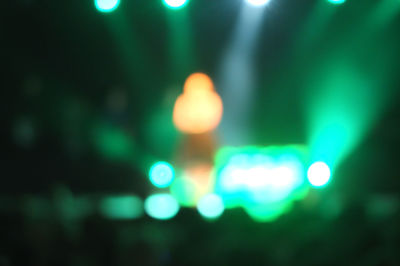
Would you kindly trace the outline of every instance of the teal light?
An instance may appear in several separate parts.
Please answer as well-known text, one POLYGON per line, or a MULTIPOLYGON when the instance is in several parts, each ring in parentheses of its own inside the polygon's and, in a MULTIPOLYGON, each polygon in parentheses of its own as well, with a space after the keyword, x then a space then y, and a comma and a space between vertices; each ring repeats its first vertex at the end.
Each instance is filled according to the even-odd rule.
POLYGON ((115 160, 130 160, 133 154, 134 148, 134 142, 130 135, 121 129, 114 126, 102 123, 100 123, 93 128, 93 134, 91 138, 95 147, 99 153, 103 156, 108 159, 115 160))
POLYGON ((333 4, 342 4, 346 2, 346 0, 329 0, 327 1, 333 4))
POLYGON ((215 194, 209 194, 204 196, 198 201, 197 208, 200 214, 204 217, 209 219, 213 219, 217 218, 222 215, 222 214, 224 210, 224 204, 220 196, 219 196, 215 194))
POLYGON ((215 192, 222 197, 225 208, 243 207, 246 211, 254 220, 263 222, 274 220, 291 208, 293 201, 303 198, 307 195, 309 187, 305 175, 306 170, 305 166, 308 159, 308 154, 305 148, 301 146, 285 146, 283 147, 249 147, 237 148, 229 147, 221 149, 217 154, 216 159, 217 177, 215 185, 215 192))
POLYGON ((174 172, 174 168, 169 163, 165 162, 156 162, 151 168, 149 172, 149 175, 151 183, 155 186, 159 188, 163 188, 167 187, 171 184, 173 180, 175 175, 174 172))
POLYGON ((314 162, 309 168, 307 173, 308 179, 311 185, 315 187, 321 187, 326 185, 329 181, 331 176, 331 172, 329 167, 326 163, 322 162, 314 162))
POLYGON ((145 202, 144 207, 146 212, 150 217, 161 220, 165 220, 173 218, 178 212, 179 210, 179 205, 177 201, 174 197, 169 194, 155 194, 150 196, 145 200, 145 202))
POLYGON ((143 214, 143 202, 139 197, 135 196, 116 196, 112 197, 107 197, 103 199, 100 203, 100 210, 103 215, 108 218, 113 219, 135 219, 141 217, 143 214))
POLYGON ((115 10, 119 5, 120 4, 120 0, 95 0, 95 5, 97 10, 101 12, 111 12, 115 10))
POLYGON ((175 9, 179 9, 183 7, 187 4, 189 0, 163 0, 163 3, 169 8, 175 9))

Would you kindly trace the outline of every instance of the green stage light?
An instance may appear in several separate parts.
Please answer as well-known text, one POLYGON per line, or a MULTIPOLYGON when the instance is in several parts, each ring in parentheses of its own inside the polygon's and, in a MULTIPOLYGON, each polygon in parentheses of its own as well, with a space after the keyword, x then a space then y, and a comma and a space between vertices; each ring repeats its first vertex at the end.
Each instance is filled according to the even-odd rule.
POLYGON ((141 217, 143 213, 143 202, 139 197, 135 196, 115 196, 113 197, 107 197, 101 200, 100 205, 100 211, 105 217, 113 219, 133 219, 141 217))
POLYGON ((187 4, 189 0, 163 0, 163 3, 168 7, 174 9, 178 9, 183 7, 187 4))
POLYGON ((194 207, 196 204, 196 184, 190 178, 180 177, 181 178, 176 178, 172 184, 170 190, 171 194, 175 197, 181 206, 190 207, 194 207))
POLYGON ((224 210, 224 205, 222 200, 221 197, 215 194, 209 194, 204 196, 198 201, 197 208, 199 212, 202 216, 206 218, 213 219, 217 218, 222 215, 222 214, 224 210))
POLYGON ((179 210, 179 205, 177 201, 174 197, 169 194, 155 194, 150 196, 145 200, 145 202, 144 207, 147 214, 151 217, 161 220, 165 220, 173 218, 178 212, 179 210))
POLYGON ((305 166, 308 159, 308 154, 303 146, 288 146, 286 147, 264 147, 224 148, 217 153, 216 160, 217 177, 215 185, 215 192, 220 195, 226 208, 243 207, 254 220, 259 221, 272 221, 288 210, 291 206, 293 201, 305 197, 308 191, 308 187, 305 176, 305 166))
POLYGON ((309 168, 307 173, 308 179, 311 185, 315 187, 320 187, 326 185, 329 181, 331 176, 331 172, 329 166, 323 162, 314 162, 309 168))
POLYGON ((156 162, 151 168, 149 174, 150 180, 153 185, 159 188, 164 188, 169 186, 172 182, 174 178, 174 168, 169 163, 165 162, 156 162))
POLYGON ((115 10, 119 5, 120 4, 120 0, 95 0, 95 5, 97 10, 101 12, 111 12, 115 10))
POLYGON ((92 140, 95 147, 101 155, 109 159, 118 160, 123 160, 130 159, 133 153, 134 147, 134 143, 132 138, 127 133, 120 129, 116 127, 101 123, 93 128, 92 140))
POLYGON ((333 4, 342 4, 346 2, 346 0, 329 0, 327 1, 333 4))

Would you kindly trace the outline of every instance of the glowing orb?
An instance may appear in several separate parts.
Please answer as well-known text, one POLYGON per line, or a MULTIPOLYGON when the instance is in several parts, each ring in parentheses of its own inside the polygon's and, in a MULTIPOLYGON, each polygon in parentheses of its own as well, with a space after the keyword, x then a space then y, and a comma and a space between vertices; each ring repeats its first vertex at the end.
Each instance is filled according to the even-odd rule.
POLYGON ((145 201, 144 207, 146 212, 150 217, 161 220, 165 220, 173 218, 178 212, 179 210, 179 205, 175 198, 169 194, 156 194, 149 196, 145 201))
POLYGON ((177 9, 182 7, 187 4, 188 0, 163 0, 163 1, 166 6, 170 8, 177 9))
POLYGON ((224 205, 222 200, 221 197, 215 194, 209 194, 204 196, 198 201, 197 208, 199 212, 203 217, 212 219, 218 217, 223 213, 224 209, 224 205))
POLYGON ((174 170, 172 166, 169 163, 165 162, 156 162, 151 168, 149 174, 150 180, 153 185, 159 188, 164 188, 169 186, 172 182, 174 178, 174 170))
POLYGON ((115 10, 119 5, 120 4, 120 0, 95 0, 95 5, 97 10, 101 12, 111 12, 115 10))
POLYGON ((223 111, 223 106, 221 98, 214 90, 212 81, 207 75, 200 73, 196 73, 189 76, 184 87, 184 92, 177 99, 174 107, 173 118, 174 125, 182 132, 192 134, 199 134, 211 131, 217 127, 221 120, 223 111))
POLYGON ((328 165, 323 162, 314 162, 309 168, 307 173, 308 179, 312 186, 318 187, 326 185, 329 181, 331 176, 331 172, 329 167, 328 166, 328 165))

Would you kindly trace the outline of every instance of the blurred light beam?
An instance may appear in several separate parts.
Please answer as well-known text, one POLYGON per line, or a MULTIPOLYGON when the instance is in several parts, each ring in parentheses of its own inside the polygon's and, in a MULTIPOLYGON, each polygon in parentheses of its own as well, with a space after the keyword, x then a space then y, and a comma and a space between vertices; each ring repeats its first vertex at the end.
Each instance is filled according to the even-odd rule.
POLYGON ((261 25, 264 8, 256 8, 246 3, 242 8, 238 23, 234 32, 233 38, 221 62, 220 75, 217 86, 221 89, 221 96, 224 102, 224 117, 219 128, 219 134, 224 136, 223 144, 234 145, 243 145, 248 143, 247 131, 246 130, 253 97, 254 85, 254 74, 253 59, 254 49, 260 29, 261 25))

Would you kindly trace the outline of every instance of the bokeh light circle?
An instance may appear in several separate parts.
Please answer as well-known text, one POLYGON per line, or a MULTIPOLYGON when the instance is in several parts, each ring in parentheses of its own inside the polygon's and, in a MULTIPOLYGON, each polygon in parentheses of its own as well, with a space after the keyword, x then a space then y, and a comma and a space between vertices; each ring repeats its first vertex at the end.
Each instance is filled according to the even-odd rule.
POLYGON ((175 174, 173 166, 166 162, 157 162, 150 168, 149 175, 150 180, 153 185, 159 188, 164 188, 169 186, 173 181, 175 174))
POLYGON ((163 0, 163 2, 166 6, 170 8, 177 9, 182 7, 186 5, 189 0, 163 0))
POLYGON ((326 185, 329 181, 331 176, 331 172, 329 167, 326 163, 322 162, 314 162, 309 168, 307 173, 308 179, 311 185, 315 187, 320 187, 326 185))
POLYGON ((120 0, 95 0, 95 5, 97 10, 101 12, 111 12, 115 10, 119 5, 120 4, 120 0))
POLYGON ((145 200, 144 207, 145 211, 150 217, 161 220, 165 220, 173 218, 178 212, 180 207, 177 201, 172 195, 168 194, 155 194, 150 196, 145 200))
POLYGON ((215 194, 207 194, 200 199, 197 205, 197 208, 199 212, 202 216, 206 218, 213 219, 217 218, 222 215, 222 214, 224 210, 224 204, 220 196, 219 196, 215 194))

